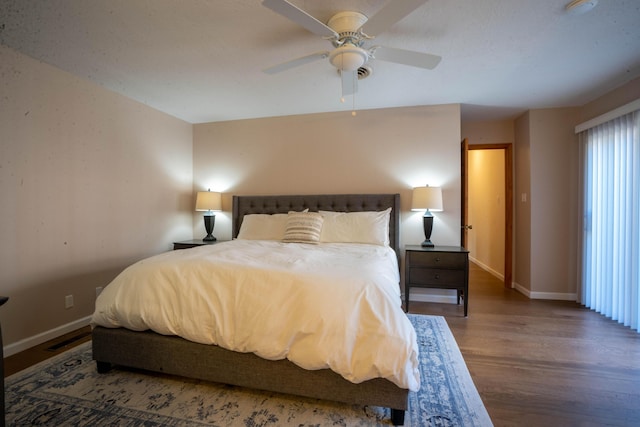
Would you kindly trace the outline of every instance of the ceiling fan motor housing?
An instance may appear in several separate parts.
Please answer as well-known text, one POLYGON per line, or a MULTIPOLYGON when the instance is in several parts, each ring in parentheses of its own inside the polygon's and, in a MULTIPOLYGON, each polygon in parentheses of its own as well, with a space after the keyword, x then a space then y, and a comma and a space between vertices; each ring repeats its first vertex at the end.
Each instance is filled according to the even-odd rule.
POLYGON ((358 31, 366 22, 368 18, 364 14, 353 11, 342 11, 344 12, 339 12, 330 18, 327 25, 337 33, 340 37, 358 34, 358 31))

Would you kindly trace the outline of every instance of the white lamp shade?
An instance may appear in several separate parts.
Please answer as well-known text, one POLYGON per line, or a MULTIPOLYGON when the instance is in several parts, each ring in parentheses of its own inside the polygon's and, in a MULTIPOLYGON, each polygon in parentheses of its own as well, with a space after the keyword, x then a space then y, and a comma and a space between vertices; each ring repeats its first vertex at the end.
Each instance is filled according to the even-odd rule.
POLYGON ((414 211, 423 211, 428 210, 439 211, 443 211, 442 192, 440 187, 432 187, 427 186, 423 187, 417 187, 413 189, 412 200, 412 205, 411 209, 414 211))
POLYGON ((208 191, 203 192, 197 192, 196 204, 195 211, 221 211, 221 193, 208 191))

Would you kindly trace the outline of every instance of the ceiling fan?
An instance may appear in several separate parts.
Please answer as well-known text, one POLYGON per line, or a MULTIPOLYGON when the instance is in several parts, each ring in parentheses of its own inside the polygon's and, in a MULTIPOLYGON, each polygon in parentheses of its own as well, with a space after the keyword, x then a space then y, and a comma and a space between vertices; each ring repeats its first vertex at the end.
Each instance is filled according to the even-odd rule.
POLYGON ((330 63, 341 73, 343 95, 351 95, 357 92, 358 71, 371 59, 387 61, 427 69, 434 69, 441 60, 441 56, 396 48, 380 46, 365 47, 366 42, 374 38, 426 2, 428 0, 399 0, 389 1, 384 7, 371 17, 355 11, 347 11, 339 12, 330 18, 325 24, 286 0, 263 0, 262 5, 298 24, 313 33, 331 42, 334 50, 315 52, 262 70, 268 74, 274 74, 321 59, 329 58, 330 63))

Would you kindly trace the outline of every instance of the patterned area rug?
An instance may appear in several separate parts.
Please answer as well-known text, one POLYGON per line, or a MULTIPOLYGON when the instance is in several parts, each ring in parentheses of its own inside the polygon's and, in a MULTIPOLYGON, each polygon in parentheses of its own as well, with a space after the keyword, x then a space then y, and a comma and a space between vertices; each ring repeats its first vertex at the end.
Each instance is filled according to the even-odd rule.
MULTIPOLYGON (((389 410, 384 408, 355 406, 290 396, 168 376, 149 374, 133 370, 115 369, 106 374, 98 374, 92 360, 90 343, 85 343, 54 358, 6 378, 6 421, 8 426, 40 425, 63 426, 242 426, 250 427, 269 426, 391 426, 389 410)), ((422 386, 419 392, 410 394, 409 409, 406 414, 405 426, 492 426, 491 421, 470 376, 455 340, 444 318, 436 316, 409 315, 418 335, 422 386)))

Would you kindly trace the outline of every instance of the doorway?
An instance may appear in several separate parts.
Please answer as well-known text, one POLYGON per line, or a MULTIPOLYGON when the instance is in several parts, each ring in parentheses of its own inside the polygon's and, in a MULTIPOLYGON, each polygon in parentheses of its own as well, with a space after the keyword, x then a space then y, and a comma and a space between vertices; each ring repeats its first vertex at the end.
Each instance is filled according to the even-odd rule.
MULTIPOLYGON (((502 254, 503 262, 502 269, 505 288, 512 288, 512 269, 513 233, 513 181, 512 158, 512 144, 481 144, 469 145, 465 138, 461 144, 462 195, 461 200, 462 210, 461 227, 461 245, 468 248, 469 244, 469 231, 473 232, 473 223, 469 217, 469 207, 474 198, 470 193, 469 176, 470 171, 469 156, 469 151, 474 151, 474 155, 483 153, 475 150, 487 150, 485 158, 489 163, 500 164, 502 171, 491 171, 491 175, 497 172, 504 187, 496 197, 484 197, 483 202, 490 203, 490 207, 495 208, 495 204, 501 205, 502 211, 495 215, 496 218, 487 218, 482 216, 485 209, 474 209, 474 213, 480 222, 476 227, 480 227, 482 243, 485 251, 492 251, 486 247, 491 243, 491 237, 486 237, 487 228, 491 228, 491 222, 498 219, 504 228, 495 233, 504 243, 496 252, 502 254), (503 162, 495 163, 496 156, 503 162)), ((480 170, 473 173, 484 174, 488 172, 480 170)), ((482 157, 474 159, 482 162, 482 157)))

